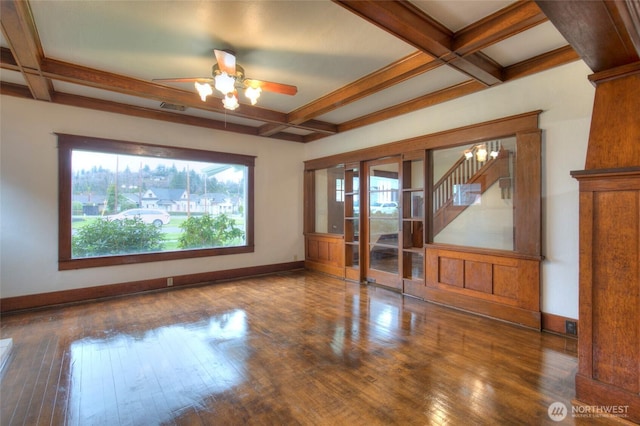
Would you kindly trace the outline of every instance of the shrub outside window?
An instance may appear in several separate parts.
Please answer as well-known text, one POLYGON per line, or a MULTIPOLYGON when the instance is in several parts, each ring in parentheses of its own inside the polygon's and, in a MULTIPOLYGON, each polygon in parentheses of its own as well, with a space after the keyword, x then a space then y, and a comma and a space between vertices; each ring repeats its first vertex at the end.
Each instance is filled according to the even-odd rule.
POLYGON ((59 270, 249 252, 253 252, 253 173, 255 157, 250 156, 58 134, 60 202, 59 237, 59 270))

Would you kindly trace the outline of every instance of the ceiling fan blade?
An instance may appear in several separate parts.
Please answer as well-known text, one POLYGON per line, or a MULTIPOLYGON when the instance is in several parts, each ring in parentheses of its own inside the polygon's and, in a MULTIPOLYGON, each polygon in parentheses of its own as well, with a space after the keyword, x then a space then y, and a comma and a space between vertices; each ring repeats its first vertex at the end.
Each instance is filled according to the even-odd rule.
POLYGON ((297 87, 295 86, 272 82, 260 80, 250 79, 245 79, 243 83, 247 86, 256 88, 260 87, 262 90, 281 94, 290 95, 295 95, 297 92, 297 87))
POLYGON ((222 50, 214 49, 214 51, 217 63, 220 70, 227 73, 229 75, 234 76, 236 73, 236 58, 234 54, 222 50))
POLYGON ((194 82, 205 83, 209 83, 213 82, 213 79, 208 77, 196 77, 192 78, 177 78, 155 79, 151 80, 155 82, 166 83, 185 83, 194 82))

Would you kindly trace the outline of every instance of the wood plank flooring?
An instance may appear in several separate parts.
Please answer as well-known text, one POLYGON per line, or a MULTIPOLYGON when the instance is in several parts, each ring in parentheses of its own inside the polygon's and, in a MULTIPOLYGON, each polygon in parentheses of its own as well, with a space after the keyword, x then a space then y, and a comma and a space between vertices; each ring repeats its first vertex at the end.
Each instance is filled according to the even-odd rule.
POLYGON ((2 316, 0 338, 13 338, 14 349, 1 378, 0 425, 20 425, 463 425, 608 424, 612 419, 580 419, 570 416, 577 362, 575 340, 526 329, 412 299, 386 290, 346 282, 315 273, 302 271, 160 292, 2 316), (569 414, 562 422, 553 422, 548 415, 549 405, 558 400, 568 406, 569 414))

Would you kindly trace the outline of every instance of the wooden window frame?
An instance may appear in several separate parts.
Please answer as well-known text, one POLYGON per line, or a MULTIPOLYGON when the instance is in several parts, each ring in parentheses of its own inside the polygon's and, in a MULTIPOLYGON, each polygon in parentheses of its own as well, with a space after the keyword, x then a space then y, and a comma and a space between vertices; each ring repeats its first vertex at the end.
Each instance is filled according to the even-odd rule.
POLYGON ((58 141, 59 209, 58 270, 66 270, 182 259, 254 252, 254 179, 255 157, 246 155, 151 144, 57 133, 58 141), (242 246, 184 250, 150 253, 84 258, 72 258, 71 230, 72 196, 71 184, 72 174, 72 153, 73 149, 128 155, 133 155, 193 161, 206 161, 247 166, 246 244, 242 246))

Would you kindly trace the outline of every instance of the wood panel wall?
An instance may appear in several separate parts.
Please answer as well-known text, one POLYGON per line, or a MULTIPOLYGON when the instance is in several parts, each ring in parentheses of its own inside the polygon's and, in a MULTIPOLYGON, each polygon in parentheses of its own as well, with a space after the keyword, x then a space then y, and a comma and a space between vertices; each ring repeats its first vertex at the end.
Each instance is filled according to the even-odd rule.
POLYGON ((579 401, 592 405, 609 405, 628 406, 628 417, 636 422, 640 421, 640 167, 626 169, 573 173, 580 182, 580 306, 579 365, 576 377, 576 394, 579 401))
POLYGON ((627 419, 640 423, 640 117, 640 62, 593 75, 589 78, 597 85, 585 170, 571 173, 580 184, 580 306, 579 363, 576 378, 576 399, 582 403, 594 406, 625 406, 627 419))
POLYGON ((541 320, 539 296, 540 270, 540 258, 518 255, 491 253, 481 254, 457 248, 446 249, 439 245, 427 245, 426 250, 426 277, 424 299, 445 304, 472 312, 497 318, 537 329, 541 329, 541 320))
POLYGON ((329 274, 343 278, 345 277, 344 248, 344 238, 342 235, 320 234, 307 234, 305 237, 305 268, 329 274))

